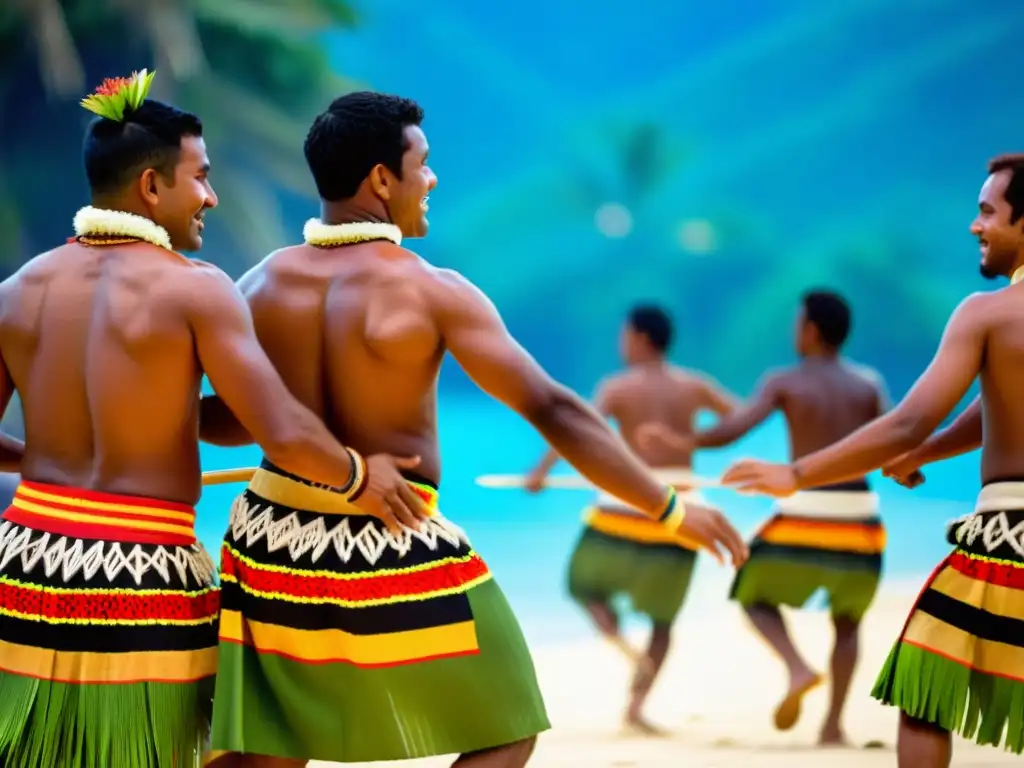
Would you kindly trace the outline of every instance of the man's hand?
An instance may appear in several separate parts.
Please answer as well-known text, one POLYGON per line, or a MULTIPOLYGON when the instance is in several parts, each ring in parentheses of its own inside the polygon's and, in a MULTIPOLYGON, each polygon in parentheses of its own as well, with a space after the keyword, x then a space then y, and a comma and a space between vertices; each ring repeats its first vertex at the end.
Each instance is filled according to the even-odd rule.
POLYGON ((883 475, 892 479, 899 484, 910 489, 920 486, 926 479, 920 471, 921 462, 915 449, 904 454, 882 467, 883 475))
POLYGON ((677 451, 693 452, 695 445, 692 437, 683 437, 665 425, 659 422, 645 422, 638 427, 634 434, 635 441, 642 449, 654 451, 667 449, 677 451))
POLYGON ((743 460, 733 464, 723 475, 721 479, 722 484, 729 486, 742 493, 758 493, 776 497, 790 496, 798 490, 798 480, 793 466, 788 464, 777 464, 755 460, 743 460))
POLYGON ((734 567, 738 569, 745 563, 749 556, 749 549, 739 533, 719 510, 709 507, 685 503, 686 513, 676 532, 680 536, 696 541, 714 557, 720 564, 724 564, 723 549, 728 552, 734 567))
POLYGON ((430 517, 431 512, 422 498, 413 491, 408 482, 401 474, 402 469, 412 469, 419 465, 420 457, 400 458, 385 454, 375 454, 366 458, 367 486, 361 495, 352 503, 367 514, 382 520, 392 533, 399 534, 404 527, 419 531, 420 522, 430 517))
POLYGON ((545 487, 545 481, 548 473, 540 469, 535 469, 526 476, 524 484, 524 489, 529 493, 535 494, 541 492, 545 487))

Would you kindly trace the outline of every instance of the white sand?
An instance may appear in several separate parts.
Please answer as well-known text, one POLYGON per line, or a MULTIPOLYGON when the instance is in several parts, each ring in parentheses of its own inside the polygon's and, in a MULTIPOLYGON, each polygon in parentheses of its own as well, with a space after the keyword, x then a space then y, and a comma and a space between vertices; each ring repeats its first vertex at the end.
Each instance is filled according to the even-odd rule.
MULTIPOLYGON (((630 671, 618 653, 597 639, 567 646, 534 648, 535 660, 554 728, 541 736, 530 768, 823 768, 856 768, 895 765, 896 710, 877 704, 868 693, 920 585, 887 583, 866 620, 862 636, 862 656, 847 707, 844 726, 855 748, 819 750, 814 745, 827 702, 827 685, 806 696, 803 716, 794 730, 783 734, 772 729, 771 714, 786 681, 781 666, 748 627, 734 604, 720 601, 728 575, 714 566, 701 568, 690 604, 677 624, 674 647, 648 705, 649 718, 673 732, 668 738, 646 739, 621 736, 619 723, 630 671), (879 740, 885 747, 864 750, 864 743, 879 740)), ((832 634, 826 614, 819 612, 789 613, 791 630, 808 659, 826 672, 832 634)), ((1024 764, 1024 759, 990 747, 982 747, 957 739, 953 765, 974 768, 1024 764)), ((440 768, 451 765, 453 758, 445 757, 395 763, 413 768, 440 768)))

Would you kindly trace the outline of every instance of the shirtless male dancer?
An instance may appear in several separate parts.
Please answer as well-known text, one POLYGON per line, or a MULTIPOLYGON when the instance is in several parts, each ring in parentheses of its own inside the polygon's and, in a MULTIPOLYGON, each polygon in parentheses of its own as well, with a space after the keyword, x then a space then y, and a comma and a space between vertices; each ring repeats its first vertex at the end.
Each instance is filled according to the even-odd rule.
MULTIPOLYGON (((822 682, 822 677, 809 666, 792 642, 779 608, 783 605, 800 607, 821 588, 827 592, 836 636, 831 662, 831 704, 820 733, 821 744, 843 743, 841 716, 858 656, 858 628, 879 584, 885 535, 874 497, 863 475, 839 484, 816 486, 811 490, 779 502, 773 516, 761 527, 751 543, 751 558, 737 575, 731 594, 744 608, 753 625, 783 660, 789 673, 789 688, 775 711, 774 722, 781 731, 791 729, 798 720, 803 695, 822 682)), ((709 430, 696 433, 690 444, 698 448, 720 447, 735 442, 778 410, 786 419, 794 459, 833 443, 886 411, 888 397, 879 377, 867 368, 846 362, 839 356, 852 324, 847 302, 831 291, 811 291, 804 295, 796 329, 796 350, 802 361, 796 366, 767 376, 749 405, 709 430)), ((655 433, 651 425, 643 427, 642 438, 650 442, 655 433)))
MULTIPOLYGON (((408 99, 361 91, 338 98, 315 120, 305 143, 306 157, 321 197, 321 218, 306 223, 305 243, 273 253, 240 280, 263 346, 292 390, 346 442, 366 451, 393 449, 421 458, 408 486, 428 502, 434 514, 421 525, 393 533, 361 515, 341 498, 265 462, 235 506, 222 552, 223 605, 212 744, 220 766, 300 766, 312 759, 344 762, 383 761, 453 754, 464 768, 518 768, 528 761, 537 735, 549 726, 530 655, 512 611, 487 567, 460 530, 436 512, 440 459, 435 415, 437 377, 444 354, 449 351, 481 388, 520 413, 592 481, 675 529, 687 531, 710 548, 721 542, 742 563, 745 545, 723 516, 709 509, 688 506, 681 526, 675 522, 684 508, 672 489, 658 482, 587 404, 549 378, 509 334, 489 299, 457 273, 432 266, 399 244, 406 238, 426 235, 427 196, 435 187, 419 105, 408 99)), ((247 440, 213 399, 207 404, 204 438, 228 444, 247 440)))
MULTIPOLYGON (((158 767, 195 765, 207 740, 217 655, 218 592, 214 586, 214 565, 194 535, 194 505, 200 494, 198 423, 200 384, 203 373, 276 463, 334 485, 347 484, 354 461, 314 415, 291 396, 258 343, 246 305, 228 277, 211 265, 190 261, 173 250, 199 250, 205 212, 216 205, 199 118, 145 97, 152 76, 109 82, 87 104, 103 113, 88 126, 83 155, 93 202, 74 217, 76 239, 31 260, 0 286, 0 406, 6 407, 16 389, 21 398, 27 439, 16 498, 0 518, 0 763, 9 768, 158 767)), ((376 489, 377 503, 403 485, 393 468, 392 481, 376 489)))
MULTIPOLYGON (((901 710, 897 757, 901 768, 942 768, 951 764, 951 732, 1021 754, 1024 748, 1024 501, 1024 402, 1018 394, 1024 373, 1024 267, 1024 154, 993 159, 979 196, 979 211, 970 228, 981 244, 981 272, 987 277, 1010 277, 1009 288, 968 296, 952 314, 932 362, 897 408, 834 445, 784 466, 746 460, 733 466, 722 479, 743 491, 755 491, 785 497, 805 487, 860 476, 918 447, 980 377, 982 426, 982 487, 974 513, 950 526, 949 539, 954 549, 929 578, 875 686, 873 696, 901 710)), ((976 411, 974 406, 959 421, 960 445, 969 444, 976 411)))
MULTIPOLYGON (((600 632, 638 663, 625 716, 627 728, 654 735, 660 731, 643 718, 642 709, 669 650, 672 625, 686 597, 696 559, 696 544, 668 531, 621 500, 602 492, 595 505, 585 511, 583 532, 570 559, 568 578, 569 595, 584 608, 600 632), (650 617, 653 629, 647 650, 641 654, 629 648, 619 633, 619 618, 612 604, 615 596, 628 595, 634 609, 650 617)), ((694 417, 705 409, 724 417, 735 409, 737 401, 709 378, 671 365, 665 358, 674 336, 671 319, 661 307, 642 305, 630 310, 619 340, 627 370, 604 378, 598 387, 594 405, 599 413, 618 424, 623 439, 655 472, 655 476, 683 491, 684 500, 704 503, 700 493, 684 482, 692 464, 692 453, 687 446, 642 448, 633 438, 640 424, 655 420, 686 436, 692 434, 694 417)), ((527 490, 538 493, 560 455, 552 449, 528 476, 527 490)))

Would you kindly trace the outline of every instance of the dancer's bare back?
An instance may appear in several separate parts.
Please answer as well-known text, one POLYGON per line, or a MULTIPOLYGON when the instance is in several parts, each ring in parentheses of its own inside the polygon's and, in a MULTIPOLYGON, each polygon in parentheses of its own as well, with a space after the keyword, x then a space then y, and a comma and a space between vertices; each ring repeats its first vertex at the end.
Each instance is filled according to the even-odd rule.
POLYGON ((436 380, 445 349, 442 327, 447 311, 458 312, 456 297, 471 290, 466 283, 447 270, 436 269, 412 253, 389 242, 369 242, 329 250, 301 244, 271 254, 242 278, 238 284, 249 304, 260 342, 292 393, 325 421, 332 434, 366 455, 378 453, 421 457, 418 472, 436 481, 440 470, 435 411, 436 380))
POLYGON ((735 410, 738 401, 707 377, 670 365, 637 366, 608 377, 600 384, 595 400, 595 407, 618 424, 623 439, 649 466, 687 468, 692 465, 692 447, 687 441, 676 444, 638 440, 640 426, 651 422, 663 425, 686 441, 693 436, 695 419, 700 411, 709 410, 721 417, 735 410))
POLYGON ((0 349, 6 366, 2 395, 8 399, 16 387, 22 400, 27 444, 21 472, 26 479, 192 503, 198 497, 197 404, 201 371, 192 349, 189 305, 210 278, 207 268, 156 246, 141 244, 95 247, 67 244, 30 261, 0 286, 0 349))
POLYGON ((851 364, 839 358, 809 358, 796 366, 765 376, 749 404, 708 430, 698 433, 696 443, 700 448, 719 447, 734 442, 767 419, 773 412, 780 411, 787 422, 791 457, 795 459, 813 452, 842 439, 862 426, 883 414, 888 409, 888 396, 882 379, 868 368, 851 364))
POLYGON ((792 457, 798 458, 835 442, 884 413, 888 406, 884 387, 880 378, 874 377, 865 369, 835 358, 835 360, 809 360, 768 380, 766 386, 767 396, 774 398, 787 423, 792 457))
MULTIPOLYGON (((27 480, 192 503, 199 498, 198 411, 200 383, 204 368, 227 402, 244 413, 266 408, 274 392, 250 384, 274 374, 257 344, 245 306, 229 277, 215 267, 146 243, 90 247, 73 242, 34 258, 0 286, 0 352, 3 358, 0 399, 5 407, 15 389, 19 392, 24 415, 26 449, 21 472, 27 480)), ((266 430, 249 420, 250 429, 266 430)))

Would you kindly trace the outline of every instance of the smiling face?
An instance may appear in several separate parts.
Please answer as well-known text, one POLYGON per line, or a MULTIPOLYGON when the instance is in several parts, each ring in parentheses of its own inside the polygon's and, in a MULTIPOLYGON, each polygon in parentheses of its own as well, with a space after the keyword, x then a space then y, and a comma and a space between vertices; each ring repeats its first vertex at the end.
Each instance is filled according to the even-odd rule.
POLYGON ((1003 169, 991 174, 982 186, 978 201, 979 211, 970 228, 971 233, 978 239, 981 253, 980 266, 981 274, 987 278, 1008 276, 1013 272, 1024 244, 1024 216, 1013 221, 1013 208, 1006 196, 1014 171, 1010 169, 1003 169))
POLYGON ((166 175, 154 169, 144 171, 140 180, 144 198, 150 210, 152 220, 167 230, 173 249, 183 251, 195 251, 201 248, 205 211, 217 205, 217 197, 210 184, 208 177, 210 166, 204 141, 201 137, 183 136, 177 163, 170 174, 166 175))
POLYGON ((404 129, 403 134, 406 148, 402 156, 400 178, 382 164, 375 169, 378 181, 374 186, 379 196, 384 200, 391 222, 400 228, 404 237, 424 237, 430 228, 427 218, 429 193, 436 187, 437 179, 427 163, 429 148, 424 132, 419 126, 411 125, 404 129))

